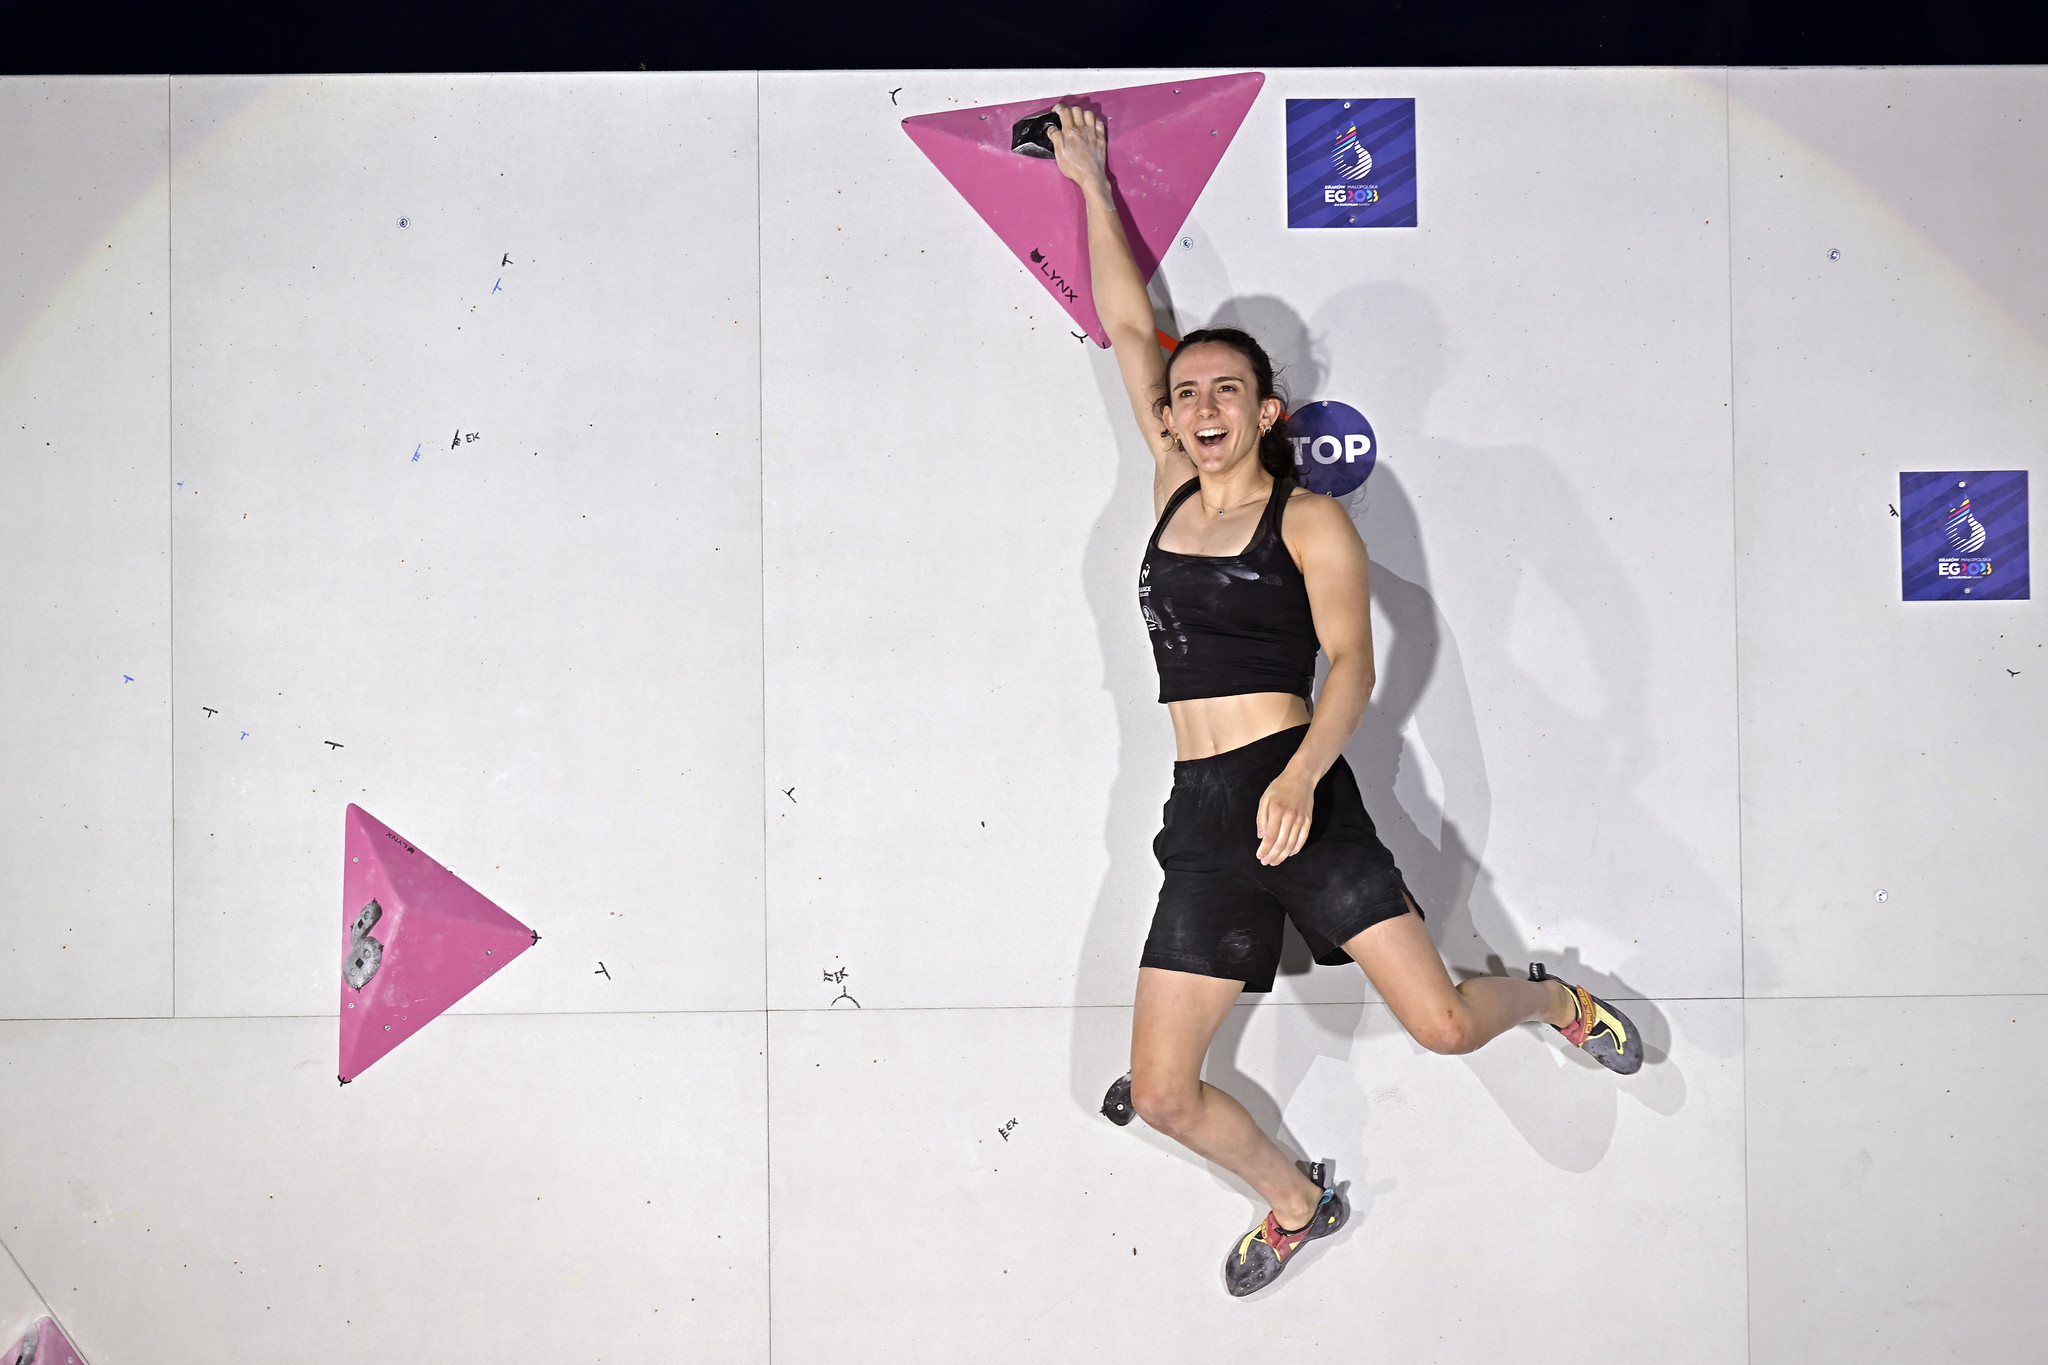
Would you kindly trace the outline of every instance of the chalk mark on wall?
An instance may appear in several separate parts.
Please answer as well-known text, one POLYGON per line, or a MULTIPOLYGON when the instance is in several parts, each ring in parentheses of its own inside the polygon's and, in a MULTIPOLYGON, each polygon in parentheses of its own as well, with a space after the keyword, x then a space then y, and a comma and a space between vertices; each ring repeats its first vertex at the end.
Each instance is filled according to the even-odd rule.
POLYGON ((602 974, 606 976, 608 980, 611 979, 610 974, 606 968, 604 963, 600 960, 598 963, 597 971, 592 974, 602 974))

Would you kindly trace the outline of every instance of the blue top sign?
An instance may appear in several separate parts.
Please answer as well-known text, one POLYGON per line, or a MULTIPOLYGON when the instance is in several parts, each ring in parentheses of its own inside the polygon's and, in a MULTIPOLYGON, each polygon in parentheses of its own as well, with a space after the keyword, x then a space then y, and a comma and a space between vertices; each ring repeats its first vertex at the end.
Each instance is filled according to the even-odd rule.
POLYGON ((1288 224, 1289 228, 1410 227, 1417 226, 1415 103, 1412 98, 1286 100, 1288 224))
POLYGON ((2027 471, 1900 472, 1899 504, 1903 601, 2030 599, 2027 471))
POLYGON ((1364 483, 1374 468, 1378 454, 1372 427, 1364 416, 1346 403, 1326 400, 1305 404, 1289 416, 1286 430, 1293 447, 1298 481, 1309 491, 1343 497, 1364 483))

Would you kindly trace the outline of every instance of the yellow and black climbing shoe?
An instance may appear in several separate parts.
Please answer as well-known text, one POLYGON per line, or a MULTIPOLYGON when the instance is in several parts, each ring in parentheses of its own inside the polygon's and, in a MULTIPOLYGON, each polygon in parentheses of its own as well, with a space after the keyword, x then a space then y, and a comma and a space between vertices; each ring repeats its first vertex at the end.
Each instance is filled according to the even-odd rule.
POLYGON ((1642 1066, 1643 1050, 1640 1035, 1631 1021, 1615 1007, 1580 987, 1573 986, 1547 973, 1542 963, 1531 963, 1528 977, 1532 982, 1556 981, 1572 994, 1578 1018, 1570 1025, 1557 1029, 1569 1042, 1585 1051, 1610 1070, 1622 1075, 1634 1074, 1642 1066))
POLYGON ((1313 1163, 1307 1168, 1308 1177, 1324 1187, 1322 1197, 1307 1225, 1292 1231, 1281 1228, 1275 1215, 1270 1210, 1261 1224, 1238 1239, 1225 1261, 1224 1272, 1227 1291, 1236 1298, 1250 1295, 1272 1283, 1305 1243, 1337 1232, 1348 1219, 1349 1207, 1343 1191, 1334 1185, 1325 1185, 1324 1163, 1313 1163))

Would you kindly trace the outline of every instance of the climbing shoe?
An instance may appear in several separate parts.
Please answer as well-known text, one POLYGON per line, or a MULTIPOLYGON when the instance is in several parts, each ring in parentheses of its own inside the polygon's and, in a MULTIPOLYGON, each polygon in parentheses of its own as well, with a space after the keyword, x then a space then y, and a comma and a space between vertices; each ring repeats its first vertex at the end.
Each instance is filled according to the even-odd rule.
POLYGON ((1108 1089, 1100 1111, 1112 1122, 1120 1127, 1129 1125, 1134 1114, 1131 1097, 1132 1075, 1127 1072, 1108 1089))
POLYGON ((1308 1242, 1337 1232, 1349 1218, 1349 1204, 1341 1188, 1326 1184, 1324 1163, 1313 1163, 1306 1168, 1310 1179, 1324 1186, 1322 1197, 1307 1225, 1292 1232, 1282 1228, 1271 1210, 1260 1225, 1240 1238, 1226 1258, 1224 1273, 1227 1290, 1234 1298, 1250 1295, 1272 1283, 1302 1246, 1308 1242))
POLYGON ((1640 1036, 1632 1022, 1615 1007, 1580 987, 1573 986, 1547 973, 1542 963, 1532 963, 1528 969, 1531 982, 1556 981, 1572 994, 1578 1018, 1570 1025, 1557 1029, 1569 1042, 1585 1051, 1610 1070, 1622 1075, 1634 1074, 1642 1066, 1643 1050, 1640 1036))

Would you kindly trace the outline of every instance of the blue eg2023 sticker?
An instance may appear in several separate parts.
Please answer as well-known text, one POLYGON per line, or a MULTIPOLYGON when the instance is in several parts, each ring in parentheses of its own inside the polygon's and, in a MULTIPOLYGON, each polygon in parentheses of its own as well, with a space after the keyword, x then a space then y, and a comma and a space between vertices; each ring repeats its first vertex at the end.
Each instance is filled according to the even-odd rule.
POLYGON ((1286 100, 1288 226, 1292 228, 1415 227, 1417 220, 1415 102, 1412 98, 1286 100))
POLYGON ((1374 433, 1365 416, 1344 403, 1325 400, 1306 404, 1289 416, 1286 434, 1293 445, 1298 482, 1308 490, 1340 498, 1352 492, 1367 480, 1378 458, 1374 433))
POLYGON ((2027 471, 1994 471, 1900 472, 1899 505, 1903 601, 2030 600, 2027 471))

